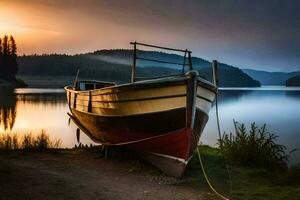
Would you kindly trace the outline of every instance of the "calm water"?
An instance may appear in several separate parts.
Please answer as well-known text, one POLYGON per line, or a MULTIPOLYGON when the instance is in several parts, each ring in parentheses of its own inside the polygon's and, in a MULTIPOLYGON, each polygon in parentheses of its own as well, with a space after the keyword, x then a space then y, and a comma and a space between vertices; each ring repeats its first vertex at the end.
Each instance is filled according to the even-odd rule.
MULTIPOLYGON (((222 132, 229 132, 234 130, 233 119, 244 123, 249 127, 251 122, 255 122, 259 125, 266 123, 270 131, 275 133, 280 136, 278 140, 282 144, 287 145, 289 149, 298 148, 297 156, 300 160, 300 88, 287 89, 283 87, 264 87, 259 89, 243 88, 229 88, 220 90, 219 110, 222 132)), ((54 139, 61 139, 64 147, 72 147, 77 143, 75 135, 76 126, 72 123, 68 124, 68 117, 67 112, 69 112, 65 96, 63 89, 16 89, 0 88, 0 134, 6 132, 14 132, 20 134, 26 133, 39 134, 43 128, 54 139)), ((201 138, 201 142, 206 144, 215 145, 218 137, 216 126, 215 108, 211 108, 210 119, 205 129, 201 138)), ((85 144, 92 143, 90 139, 81 133, 81 142, 85 144)))

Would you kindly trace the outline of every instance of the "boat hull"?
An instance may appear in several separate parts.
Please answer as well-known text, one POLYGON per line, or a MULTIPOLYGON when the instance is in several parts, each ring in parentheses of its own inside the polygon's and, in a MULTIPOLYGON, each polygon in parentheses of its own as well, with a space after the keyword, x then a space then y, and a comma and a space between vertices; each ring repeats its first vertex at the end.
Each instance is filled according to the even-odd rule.
POLYGON ((208 119, 208 113, 215 95, 213 88, 205 85, 197 79, 196 74, 191 73, 182 78, 162 80, 155 82, 144 82, 140 84, 134 84, 91 91, 83 92, 78 92, 67 89, 67 95, 73 121, 92 139, 96 142, 111 146, 123 146, 131 149, 137 152, 145 159, 149 161, 167 174, 178 177, 182 176, 183 172, 197 145, 203 129, 208 119))

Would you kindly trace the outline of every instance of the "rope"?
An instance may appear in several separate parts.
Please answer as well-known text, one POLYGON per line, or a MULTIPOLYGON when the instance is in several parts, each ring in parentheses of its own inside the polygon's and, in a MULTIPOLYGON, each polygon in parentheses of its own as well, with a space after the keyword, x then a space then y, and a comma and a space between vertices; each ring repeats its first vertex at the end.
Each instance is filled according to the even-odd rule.
POLYGON ((230 199, 226 197, 216 191, 210 182, 206 173, 204 167, 201 157, 200 152, 198 147, 197 150, 198 156, 200 163, 205 179, 206 179, 206 181, 211 189, 216 195, 225 200, 229 200, 230 199))
MULTIPOLYGON (((220 146, 222 154, 226 168, 227 173, 229 178, 230 186, 230 192, 232 196, 232 182, 231 177, 229 171, 229 169, 224 156, 222 149, 223 148, 221 132, 219 119, 218 106, 218 90, 217 88, 216 97, 216 109, 217 127, 219 136, 220 146)), ((216 190, 213 186, 209 180, 205 170, 204 167, 201 156, 199 149, 198 147, 197 150, 198 156, 202 171, 204 175, 206 181, 210 188, 216 195, 225 200, 229 200, 229 198, 216 191, 216 190)))

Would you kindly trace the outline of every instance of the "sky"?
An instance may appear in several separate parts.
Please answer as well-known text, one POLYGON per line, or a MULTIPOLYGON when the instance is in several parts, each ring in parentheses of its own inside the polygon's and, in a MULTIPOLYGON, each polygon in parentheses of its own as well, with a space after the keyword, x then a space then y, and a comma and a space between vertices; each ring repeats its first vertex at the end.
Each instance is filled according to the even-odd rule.
POLYGON ((5 34, 14 35, 17 42, 19 55, 25 54, 62 53, 72 54, 90 52, 100 49, 131 48, 130 41, 136 41, 185 49, 187 48, 193 51, 193 55, 209 60, 217 59, 217 60, 237 67, 271 71, 291 71, 300 70, 300 1, 294 0, 204 0, 63 0, 0 0, 0 37, 5 34))

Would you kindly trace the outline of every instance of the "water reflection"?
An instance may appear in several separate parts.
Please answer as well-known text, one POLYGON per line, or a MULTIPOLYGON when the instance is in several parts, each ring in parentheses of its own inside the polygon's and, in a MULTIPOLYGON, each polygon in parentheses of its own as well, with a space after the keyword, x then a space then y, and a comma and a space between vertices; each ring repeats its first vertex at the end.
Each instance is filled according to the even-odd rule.
POLYGON ((1 129, 6 130, 12 130, 15 122, 16 114, 16 97, 15 97, 13 88, 7 87, 3 87, 5 88, 0 88, 0 131, 1 129))
POLYGON ((17 94, 16 97, 17 101, 20 102, 28 104, 41 104, 49 106, 53 106, 53 107, 65 105, 66 101, 65 94, 63 93, 56 93, 52 94, 17 94))
POLYGON ((243 99, 246 96, 252 93, 254 91, 248 90, 219 90, 219 102, 223 104, 228 103, 235 101, 239 101, 243 99))
MULTIPOLYGON (((252 122, 256 122, 260 126, 266 123, 269 131, 278 135, 279 135, 278 142, 287 146, 289 151, 294 148, 300 149, 300 94, 300 90, 285 90, 281 88, 266 90, 261 89, 257 90, 220 90, 219 107, 219 112, 222 132, 234 132, 233 119, 246 124, 249 127, 252 122)), ((216 126, 216 116, 215 107, 213 107, 210 113, 210 120, 205 128, 201 139, 203 143, 214 145, 216 144, 218 137, 216 126)), ((300 159, 300 150, 296 154, 300 159)))
MULTIPOLYGON (((248 125, 252 122, 256 122, 259 126, 266 123, 270 131, 279 135, 279 142, 287 146, 291 149, 296 148, 300 149, 300 90, 286 90, 283 88, 261 89, 257 90, 251 89, 235 89, 231 90, 220 90, 219 105, 219 112, 222 132, 234 132, 233 119, 248 125)), ((60 89, 20 89, 16 90, 5 88, 7 89, 0 88, 0 134, 3 132, 11 132, 19 134, 28 134, 26 133, 40 134, 43 128, 53 139, 61 139, 63 147, 74 147, 78 143, 76 137, 76 126, 72 121, 68 127, 69 116, 67 114, 69 110, 66 100, 64 90, 60 89)), ((210 113, 210 119, 202 134, 201 141, 206 144, 215 145, 218 139, 218 135, 216 125, 215 108, 213 107, 210 113)), ((80 142, 89 145, 93 142, 84 134, 80 134, 80 142)), ((300 150, 297 153, 300 159, 300 150)))
MULTIPOLYGON (((66 97, 63 89, 32 89, 28 88, 15 90, 11 88, 0 88, 0 108, 1 113, 0 118, 0 133, 14 133, 21 135, 31 133, 35 136, 40 134, 42 130, 45 130, 47 134, 49 134, 52 140, 61 139, 63 147, 73 147, 77 144, 76 137, 76 126, 71 122, 68 127, 68 118, 67 112, 69 112, 66 102, 66 97)), ((89 145, 92 143, 87 136, 82 135, 80 139, 81 143, 89 145)))
POLYGON ((288 98, 292 99, 296 101, 299 101, 300 97, 300 92, 298 91, 285 91, 285 96, 288 98))

